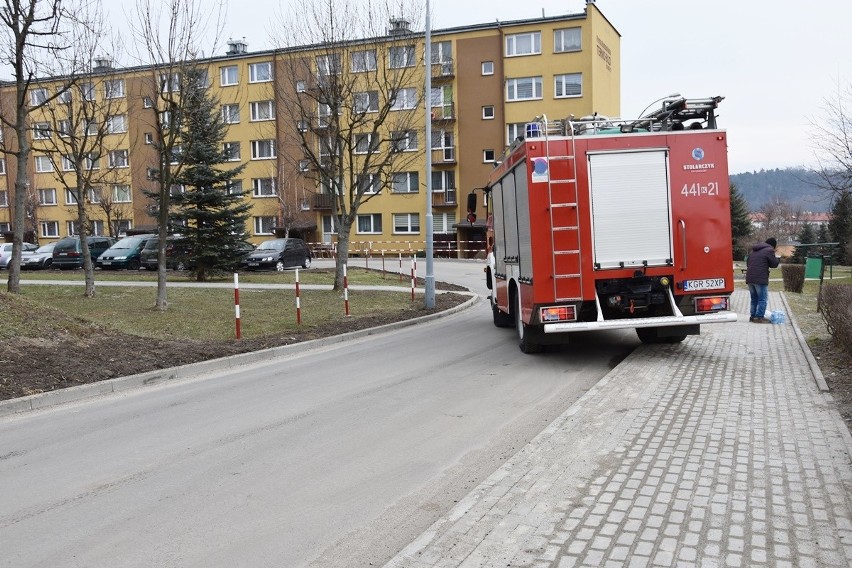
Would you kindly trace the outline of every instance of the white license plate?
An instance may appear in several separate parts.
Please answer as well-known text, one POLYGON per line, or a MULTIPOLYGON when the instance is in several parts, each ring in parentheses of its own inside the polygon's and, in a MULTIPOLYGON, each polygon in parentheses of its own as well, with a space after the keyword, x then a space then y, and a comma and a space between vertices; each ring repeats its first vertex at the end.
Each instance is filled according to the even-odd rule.
POLYGON ((248 266, 259 266, 259 263, 255 262, 247 262, 248 266))
POLYGON ((712 278, 710 279, 700 279, 684 281, 683 287, 685 291, 699 291, 708 290, 725 289, 725 278, 712 278))
POLYGON ((102 261, 101 264, 104 265, 111 265, 111 261, 102 261))

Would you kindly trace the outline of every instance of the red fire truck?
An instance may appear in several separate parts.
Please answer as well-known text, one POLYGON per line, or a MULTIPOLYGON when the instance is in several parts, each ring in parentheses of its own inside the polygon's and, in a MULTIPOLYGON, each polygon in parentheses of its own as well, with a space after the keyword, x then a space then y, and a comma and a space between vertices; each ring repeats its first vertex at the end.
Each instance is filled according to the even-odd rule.
POLYGON ((565 343, 571 332, 634 327, 643 343, 682 342, 687 335, 700 334, 700 324, 737 321, 736 314, 730 311, 730 295, 734 288, 727 157, 726 132, 717 128, 715 111, 723 97, 692 99, 679 97, 663 101, 661 108, 635 120, 612 120, 598 116, 552 121, 543 116, 526 125, 526 135, 511 146, 485 187, 488 211, 488 263, 485 280, 490 290, 494 324, 500 327, 516 327, 522 352, 539 352, 543 345, 565 343))

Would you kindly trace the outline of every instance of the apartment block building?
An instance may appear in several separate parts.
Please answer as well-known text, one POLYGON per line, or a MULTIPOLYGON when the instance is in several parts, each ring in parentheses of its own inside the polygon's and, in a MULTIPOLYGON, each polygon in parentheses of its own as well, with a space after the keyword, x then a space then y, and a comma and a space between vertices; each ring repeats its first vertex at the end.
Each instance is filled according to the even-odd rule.
MULTIPOLYGON (((466 194, 482 185, 511 142, 524 134, 525 124, 543 113, 552 119, 597 114, 616 117, 620 110, 620 35, 591 0, 581 13, 508 22, 495 22, 433 31, 430 65, 425 66, 425 36, 402 20, 392 21, 388 36, 336 45, 250 52, 245 41, 230 41, 228 53, 194 62, 206 72, 208 89, 218 99, 227 129, 225 148, 231 163, 247 165, 230 189, 243 192, 251 205, 251 218, 245 229, 249 240, 256 243, 282 233, 300 236, 319 248, 336 245, 334 181, 348 188, 365 187, 351 235, 350 252, 424 250, 427 192, 431 190, 435 247, 452 256, 470 256, 484 246, 484 212, 479 198, 479 218, 473 225, 466 220, 466 194), (336 111, 351 130, 352 147, 330 181, 323 166, 333 144, 322 132, 335 123, 332 106, 323 104, 322 89, 331 77, 348 79, 350 106, 336 111), (383 156, 392 152, 396 155, 369 172, 374 150, 383 156), (428 107, 431 148, 424 148, 428 107), (425 93, 425 72, 431 73, 431 93, 425 93), (432 172, 426 173, 426 151, 431 155, 432 172)), ((84 198, 94 234, 119 234, 156 229, 156 206, 148 195, 157 189, 158 139, 166 119, 157 98, 164 90, 177 89, 179 80, 156 66, 116 69, 104 60, 86 80, 31 117, 32 157, 28 165, 27 228, 28 237, 43 244, 76 232, 77 202, 84 198), (94 174, 85 180, 86 190, 77 190, 72 153, 67 149, 68 131, 103 129, 100 147, 78 156, 94 174), (68 116, 72 96, 85 100, 98 116, 68 116)), ((0 162, 0 235, 12 231, 15 164, 10 154, 0 162)), ((42 81, 30 88, 31 105, 50 99, 63 87, 62 77, 42 81)), ((0 113, 10 108, 15 85, 0 85, 0 113)), ((12 143, 13 133, 6 129, 2 143, 12 143)))

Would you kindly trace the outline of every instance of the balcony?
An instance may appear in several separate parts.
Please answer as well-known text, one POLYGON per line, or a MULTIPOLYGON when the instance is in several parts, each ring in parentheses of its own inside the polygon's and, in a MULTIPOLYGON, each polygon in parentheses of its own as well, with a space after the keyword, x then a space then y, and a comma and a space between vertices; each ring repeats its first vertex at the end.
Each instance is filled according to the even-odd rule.
POLYGON ((315 194, 313 197, 313 208, 316 210, 320 210, 331 209, 332 205, 332 194, 315 194))
POLYGON ((448 61, 438 62, 433 62, 431 66, 432 68, 432 77, 433 81, 441 82, 441 81, 454 79, 455 75, 454 62, 451 60, 448 61))
POLYGON ((437 123, 455 121, 456 117, 455 118, 454 103, 452 102, 448 102, 440 105, 433 105, 431 114, 433 123, 437 123))
POLYGON ((455 151, 455 147, 445 147, 443 148, 432 148, 432 161, 433 165, 456 165, 455 151))
POLYGON ((432 193, 432 203, 433 207, 455 207, 457 204, 457 190, 453 188, 451 189, 446 189, 434 190, 432 193))

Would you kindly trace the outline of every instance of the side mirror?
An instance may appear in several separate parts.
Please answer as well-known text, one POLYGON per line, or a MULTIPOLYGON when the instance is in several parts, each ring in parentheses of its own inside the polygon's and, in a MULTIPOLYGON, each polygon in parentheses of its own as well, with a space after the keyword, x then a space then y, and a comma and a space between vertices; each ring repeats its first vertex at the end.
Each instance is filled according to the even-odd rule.
POLYGON ((467 219, 472 225, 476 220, 476 214, 477 200, 475 192, 470 192, 467 197, 467 219))

